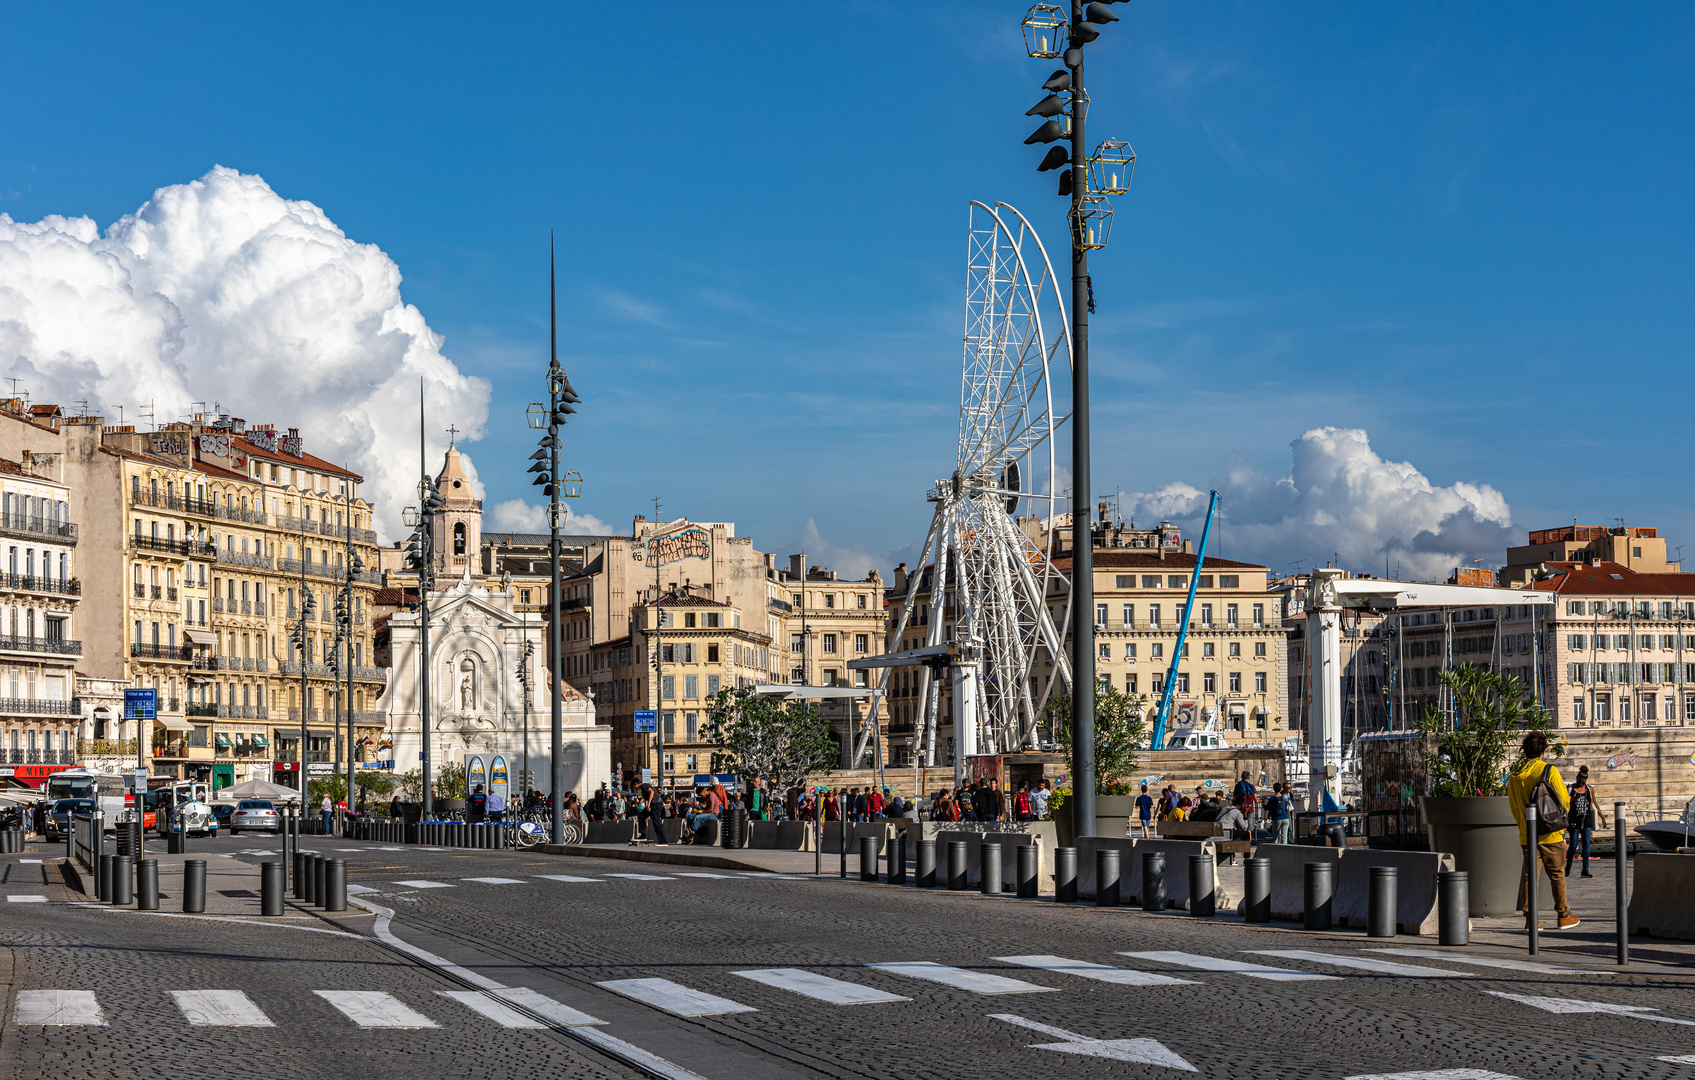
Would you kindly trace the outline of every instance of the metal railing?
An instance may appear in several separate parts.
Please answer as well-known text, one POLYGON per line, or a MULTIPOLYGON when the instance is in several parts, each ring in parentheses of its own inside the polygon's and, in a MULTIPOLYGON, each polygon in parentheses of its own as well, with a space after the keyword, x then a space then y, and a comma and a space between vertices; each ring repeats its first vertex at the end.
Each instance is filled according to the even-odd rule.
MULTIPOLYGON (((171 660, 189 660, 189 646, 174 646, 155 643, 131 643, 130 648, 130 655, 137 658, 171 660)), ((73 651, 80 652, 80 642, 67 642, 61 644, 73 644, 78 647, 73 651)), ((0 649, 5 647, 3 643, 6 639, 0 639, 0 649)))
POLYGON ((32 715, 75 716, 81 714, 80 701, 76 699, 68 700, 55 700, 24 698, 0 698, 0 714, 13 715, 32 715))
POLYGON ((59 522, 46 518, 0 512, 0 532, 18 535, 28 538, 45 537, 75 544, 78 538, 77 525, 66 522, 59 522))
POLYGON ((72 817, 73 826, 70 833, 68 854, 88 870, 93 870, 97 867, 102 850, 104 827, 104 816, 97 812, 89 815, 77 814, 72 817))
MULTIPOLYGON (((339 581, 344 580, 347 576, 344 568, 319 562, 306 562, 296 559, 281 558, 277 560, 277 571, 339 581)), ((353 581, 369 584, 381 584, 382 580, 381 575, 375 572, 363 571, 352 574, 353 581)))
POLYGON ((261 510, 243 509, 222 504, 212 500, 190 498, 183 501, 180 508, 197 515, 212 517, 222 520, 242 522, 261 525, 267 524, 269 515, 261 510))
POLYGON ((0 636, 0 650, 8 650, 67 655, 79 655, 83 652, 81 640, 64 639, 56 640, 0 636))
POLYGON ((201 543, 191 540, 172 540, 131 533, 130 537, 131 547, 136 550, 152 551, 181 556, 215 557, 217 553, 215 545, 201 543))
POLYGON ((221 564, 238 566, 256 569, 271 570, 273 566, 273 557, 256 554, 223 551, 218 554, 217 561, 221 564))
POLYGON ((225 609, 225 602, 223 596, 213 596, 211 603, 213 613, 223 613, 225 609))
POLYGON ((137 748, 136 740, 88 739, 77 739, 77 754, 84 756, 134 756, 137 748))
POLYGON ((81 592, 80 580, 4 572, 0 574, 0 587, 18 590, 54 593, 64 595, 79 596, 81 592))

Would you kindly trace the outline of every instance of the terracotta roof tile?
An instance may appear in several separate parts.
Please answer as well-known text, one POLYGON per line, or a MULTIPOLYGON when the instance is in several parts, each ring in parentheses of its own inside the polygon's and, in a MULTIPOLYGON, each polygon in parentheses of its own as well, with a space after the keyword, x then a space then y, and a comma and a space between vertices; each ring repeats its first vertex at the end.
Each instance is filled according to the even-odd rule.
POLYGON ((1531 590, 1574 595, 1604 594, 1609 595, 1650 595, 1695 596, 1695 573, 1638 573, 1621 564, 1605 561, 1593 566, 1586 562, 1560 562, 1547 563, 1551 567, 1564 572, 1555 577, 1531 583, 1531 590))

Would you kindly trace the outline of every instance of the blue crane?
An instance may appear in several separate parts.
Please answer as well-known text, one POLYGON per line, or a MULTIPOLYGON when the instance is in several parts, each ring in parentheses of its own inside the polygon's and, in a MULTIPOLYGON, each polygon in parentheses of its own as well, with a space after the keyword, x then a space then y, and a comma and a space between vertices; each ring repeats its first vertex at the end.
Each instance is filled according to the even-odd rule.
POLYGON ((1182 657, 1200 573, 1204 565, 1204 557, 1215 509, 1219 500, 1218 492, 1214 489, 1210 494, 1208 510, 1193 569, 1190 575, 1187 599, 1181 614, 1177 641, 1164 682, 1150 746, 1153 750, 1162 749, 1172 696, 1176 682, 1178 665, 1182 657))

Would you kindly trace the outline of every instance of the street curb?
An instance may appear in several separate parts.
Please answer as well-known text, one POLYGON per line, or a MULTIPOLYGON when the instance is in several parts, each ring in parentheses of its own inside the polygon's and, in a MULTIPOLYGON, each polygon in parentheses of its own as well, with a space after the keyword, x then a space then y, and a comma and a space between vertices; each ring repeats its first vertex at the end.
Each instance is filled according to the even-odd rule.
POLYGON ((652 847, 541 844, 532 849, 546 854, 663 864, 705 867, 767 873, 774 872, 767 866, 726 855, 707 855, 686 851, 675 851, 652 847))

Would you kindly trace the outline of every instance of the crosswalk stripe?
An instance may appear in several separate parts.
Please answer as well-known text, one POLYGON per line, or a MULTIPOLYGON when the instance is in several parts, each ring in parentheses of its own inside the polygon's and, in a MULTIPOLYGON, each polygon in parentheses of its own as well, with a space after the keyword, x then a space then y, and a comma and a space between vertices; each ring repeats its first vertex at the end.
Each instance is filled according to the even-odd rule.
POLYGON ((323 998, 361 1028, 434 1028, 438 1026, 426 1017, 416 1012, 387 993, 374 991, 340 991, 318 990, 313 992, 323 998))
POLYGON ((44 860, 40 859, 22 858, 17 861, 21 864, 43 864, 44 860))
POLYGON ((1423 966, 1402 964, 1383 960, 1297 949, 1293 950, 1253 950, 1255 954, 1363 970, 1377 973, 1409 977, 1445 977, 1449 978, 1466 977, 1466 973, 1423 966))
POLYGON ((549 880, 572 883, 600 883, 600 879, 570 875, 553 875, 534 875, 539 878, 549 880))
POLYGON ((490 991, 495 996, 527 1009, 563 1027, 578 1027, 602 1024, 606 1022, 556 1001, 534 990, 521 987, 490 991))
POLYGON ((418 889, 447 888, 453 887, 451 885, 444 883, 426 880, 407 880, 405 881, 396 881, 392 884, 418 889))
POLYGON ((872 969, 935 982, 976 993, 989 995, 1000 994, 1040 992, 1056 992, 1056 989, 988 973, 950 966, 930 961, 915 962, 877 963, 865 965, 872 969))
POLYGON ((1422 1070, 1392 1074, 1377 1074, 1347 1077, 1346 1080, 1520 1080, 1516 1077, 1487 1070, 1467 1069, 1452 1069, 1422 1070))
POLYGON ((1273 981, 1317 981, 1335 979, 1339 977, 1267 966, 1244 961, 1225 959, 1178 951, 1121 951, 1119 955, 1227 974, 1238 974, 1273 981))
POLYGON ((356 853, 366 850, 359 848, 344 848, 340 849, 333 849, 339 853, 356 853))
POLYGON ((461 990, 457 991, 437 991, 440 995, 457 1001, 485 1017, 506 1028, 537 1029, 547 1027, 543 1023, 513 1009, 504 1003, 492 998, 482 991, 461 990))
POLYGON ((1024 955, 1020 956, 1001 956, 994 959, 1027 967, 1053 971, 1120 985, 1157 985, 1194 984, 1193 980, 1180 979, 1173 976, 1070 959, 1052 955, 1024 955))
POLYGON ((403 847, 397 846, 386 846, 376 849, 378 850, 388 852, 400 851, 407 850, 403 847))
POLYGON ((1462 955, 1434 950, 1413 948, 1379 948, 1368 950, 1373 952, 1441 960, 1449 962, 1544 974, 1592 974, 1611 973, 1607 969, 1557 966, 1503 958, 1462 955))
POLYGON ((754 878, 760 878, 780 880, 809 880, 805 876, 797 875, 790 875, 773 872, 741 872, 740 876, 754 878))
POLYGON ((266 1027, 275 1025, 241 990, 171 990, 171 995, 190 1024, 196 1026, 221 1026, 266 1027))
POLYGON ((703 872, 678 872, 676 876, 683 877, 710 879, 734 879, 735 875, 719 874, 703 872))
POLYGON ((352 883, 348 883, 346 887, 348 894, 358 894, 373 893, 379 891, 371 887, 352 883))
POLYGON ((20 1025, 106 1026, 94 992, 90 990, 25 990, 17 992, 17 1011, 15 1022, 20 1025))
POLYGON ((757 1010, 730 1000, 691 989, 669 980, 656 978, 641 978, 600 982, 597 985, 667 1012, 686 1017, 753 1011, 757 1010))
POLYGON ((48 898, 43 895, 17 894, 6 896, 8 903, 46 903, 48 898))
POLYGON ((867 1004, 910 1000, 910 998, 795 968, 775 968, 737 971, 732 974, 778 989, 789 991, 832 1004, 867 1004))
POLYGON ((502 877, 468 877, 460 880, 494 885, 528 883, 522 879, 502 877))
POLYGON ((637 873, 609 873, 601 876, 609 878, 618 878, 649 881, 672 880, 669 876, 641 874, 637 873))

